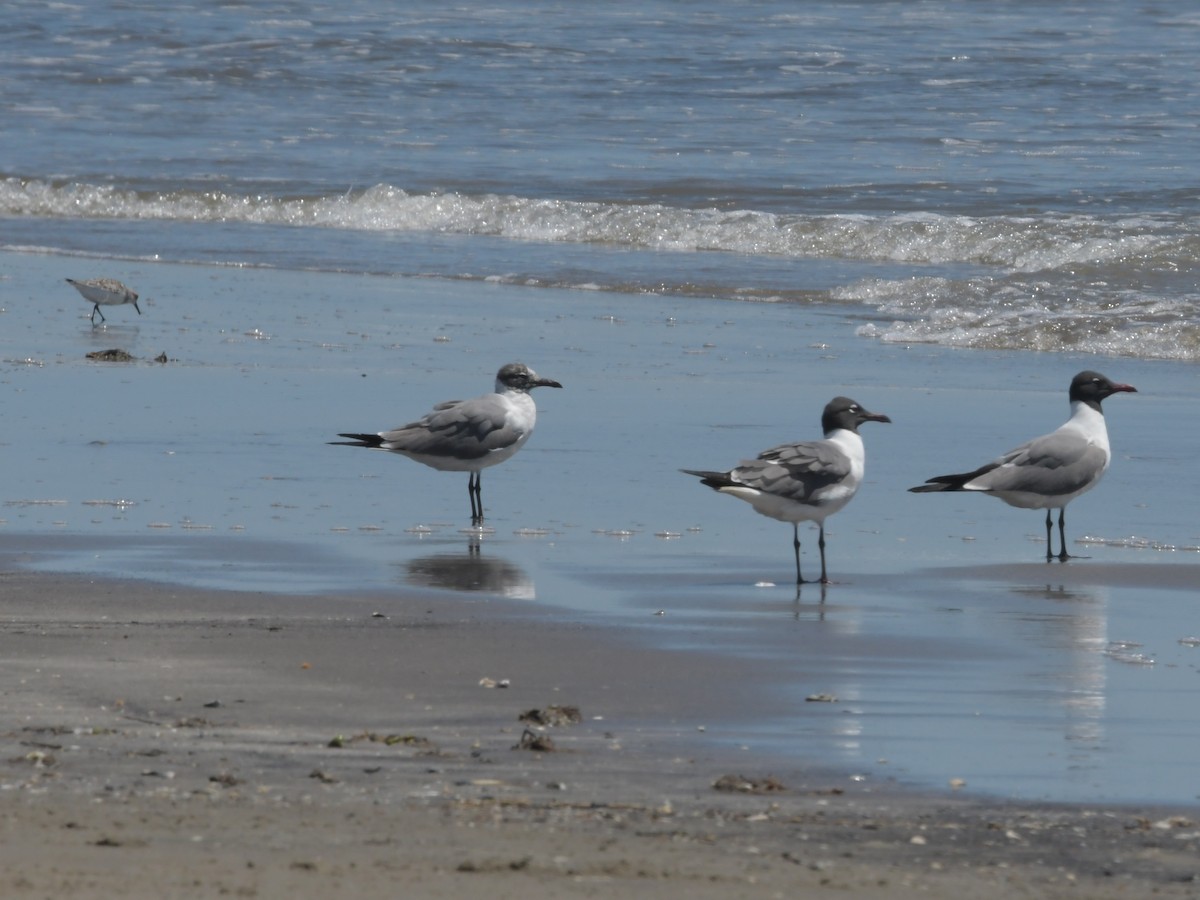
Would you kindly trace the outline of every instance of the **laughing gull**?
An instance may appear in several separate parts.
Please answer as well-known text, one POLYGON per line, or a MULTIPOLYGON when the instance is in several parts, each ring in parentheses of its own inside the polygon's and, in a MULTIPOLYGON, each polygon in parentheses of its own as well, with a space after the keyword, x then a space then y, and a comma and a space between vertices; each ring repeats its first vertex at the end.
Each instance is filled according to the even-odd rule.
POLYGON ((808 521, 818 522, 821 565, 820 584, 829 584, 826 570, 824 519, 844 507, 858 492, 864 473, 865 450, 857 427, 867 421, 890 423, 889 416, 869 412, 854 400, 840 396, 827 403, 822 415, 823 440, 786 444, 763 451, 755 460, 745 460, 727 472, 680 470, 687 474, 697 476, 704 485, 749 503, 760 514, 793 524, 797 585, 805 583, 801 576, 798 523, 808 521))
POLYGON ((75 280, 67 277, 67 282, 77 289, 86 300, 94 304, 91 320, 94 325, 95 315, 99 313, 103 324, 105 318, 100 309, 100 305, 115 305, 132 304, 140 315, 140 308, 138 304, 138 294, 119 281, 110 279, 75 280))
POLYGON ((1071 416, 1061 427, 1011 450, 996 460, 967 473, 937 476, 909 490, 913 492, 976 491, 988 493, 1015 507, 1029 509, 1046 509, 1047 561, 1053 559, 1051 509, 1059 508, 1060 560, 1070 559, 1065 547, 1065 508, 1070 501, 1094 487, 1109 466, 1111 454, 1101 402, 1116 392, 1137 392, 1133 386, 1113 382, 1095 371, 1082 371, 1072 379, 1069 394, 1071 416))
POLYGON ((330 443, 396 452, 440 471, 470 472, 468 486, 474 527, 483 523, 483 514, 480 483, 480 471, 509 459, 526 443, 533 431, 536 419, 536 406, 528 391, 536 387, 563 387, 557 381, 541 378, 523 363, 508 363, 497 372, 494 392, 470 400, 442 402, 420 420, 387 431, 373 434, 343 433, 338 435, 352 440, 330 443))

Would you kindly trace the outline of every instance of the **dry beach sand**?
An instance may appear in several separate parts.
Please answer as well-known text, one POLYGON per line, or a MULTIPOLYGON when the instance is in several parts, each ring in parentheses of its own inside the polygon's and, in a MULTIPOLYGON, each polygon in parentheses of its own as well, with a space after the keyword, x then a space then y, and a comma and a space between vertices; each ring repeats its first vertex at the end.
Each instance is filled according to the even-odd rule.
POLYGON ((199 591, 149 583, 106 582, 22 573, 17 553, 4 568, 0 666, 4 714, 0 802, 0 894, 6 897, 356 896, 361 897, 765 896, 1130 898, 1196 896, 1200 824, 1190 811, 1145 807, 1020 805, 858 787, 841 776, 802 767, 770 768, 756 755, 706 742, 695 722, 755 714, 752 666, 634 645, 601 628, 538 618, 496 602, 434 601, 419 594, 311 598, 199 591), (547 727, 518 721, 522 712, 577 706, 581 722, 547 727))

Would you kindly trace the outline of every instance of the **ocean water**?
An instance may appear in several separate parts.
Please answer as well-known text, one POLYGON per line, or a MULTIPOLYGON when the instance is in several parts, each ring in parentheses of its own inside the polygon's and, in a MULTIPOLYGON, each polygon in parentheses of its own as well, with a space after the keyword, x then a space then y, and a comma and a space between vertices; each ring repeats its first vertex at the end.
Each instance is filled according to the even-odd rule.
MULTIPOLYGON (((738 723, 680 723, 689 732, 883 781, 1047 800, 1196 803, 1196 693, 1200 527, 1190 503, 1199 444, 1196 141, 1200 14, 1180 0, 1148 6, 942 3, 550 4, 237 3, 3 4, 0 13, 0 389, 0 548, 15 562, 54 570, 287 594, 428 589, 528 603, 529 614, 618 624, 658 647, 753 656, 775 675, 769 715, 738 723), (859 498, 829 524, 830 590, 793 589, 790 529, 698 486, 677 468, 719 468, 782 441, 816 436, 821 405, 840 392, 892 416, 893 425, 864 425, 869 475, 859 498), (906 486, 987 457, 1063 421, 1070 375, 1094 367, 1141 390, 1106 401, 1115 460, 1103 486, 1069 508, 1071 551, 1092 559, 1043 566, 1041 516, 975 497, 912 497, 906 486), (324 442, 409 421, 435 401, 485 392, 499 363, 521 358, 565 387, 539 393, 539 431, 518 457, 484 475, 490 526, 484 539, 466 532, 466 478, 324 442), (142 310, 112 308, 102 328, 63 277, 119 277, 142 293, 142 310), (132 365, 90 363, 84 354, 117 346, 135 354, 132 365)), ((805 569, 813 574, 815 531, 803 531, 805 569)))
POLYGON ((869 309, 857 330, 864 340, 1195 360, 1200 353, 1198 137, 1200 14, 1188 0, 1075 4, 903 2, 648 2, 603 4, 315 2, 77 4, 21 0, 0 9, 0 115, 0 245, 111 257, 495 280, 524 285, 869 309))

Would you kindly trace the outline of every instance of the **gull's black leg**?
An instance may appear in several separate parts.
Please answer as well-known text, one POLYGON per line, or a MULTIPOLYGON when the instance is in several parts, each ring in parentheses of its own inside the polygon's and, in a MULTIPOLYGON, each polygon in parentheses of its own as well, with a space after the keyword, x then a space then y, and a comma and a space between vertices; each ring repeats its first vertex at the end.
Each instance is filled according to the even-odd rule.
POLYGON ((803 580, 801 576, 800 559, 800 540, 798 534, 798 523, 793 523, 794 533, 794 539, 793 543, 794 549, 796 567, 797 585, 804 584, 803 580))
POLYGON ((483 509, 481 497, 481 481, 480 472, 476 471, 471 473, 469 477, 468 487, 471 505, 473 526, 480 526, 483 521, 483 509))
POLYGON ((798 523, 794 523, 794 548, 796 560, 797 585, 808 583, 818 583, 825 585, 829 583, 826 572, 825 555, 825 541, 823 523, 820 527, 818 543, 821 560, 821 576, 819 580, 813 581, 806 581, 801 577, 800 560, 800 540, 798 534, 798 523))
POLYGON ((819 527, 819 544, 821 563, 821 574, 820 583, 826 586, 829 582, 826 571, 825 550, 825 539, 823 523, 819 527))

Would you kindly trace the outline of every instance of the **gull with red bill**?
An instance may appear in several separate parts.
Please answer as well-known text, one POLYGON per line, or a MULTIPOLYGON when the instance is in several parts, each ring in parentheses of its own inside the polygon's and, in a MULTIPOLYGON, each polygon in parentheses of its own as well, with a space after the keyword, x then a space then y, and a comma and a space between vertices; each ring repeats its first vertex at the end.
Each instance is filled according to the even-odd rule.
POLYGON ((975 491, 992 495, 1012 506, 1027 509, 1046 509, 1046 559, 1053 559, 1051 510, 1057 508, 1060 543, 1059 561, 1068 559, 1065 535, 1065 508, 1070 501, 1095 487, 1110 464, 1111 453, 1101 401, 1118 392, 1137 392, 1133 386, 1114 382, 1096 371, 1082 371, 1073 378, 1069 392, 1071 414, 1068 420, 1056 430, 1012 449, 1000 457, 970 472, 936 476, 909 490, 918 493, 957 491, 975 491))

